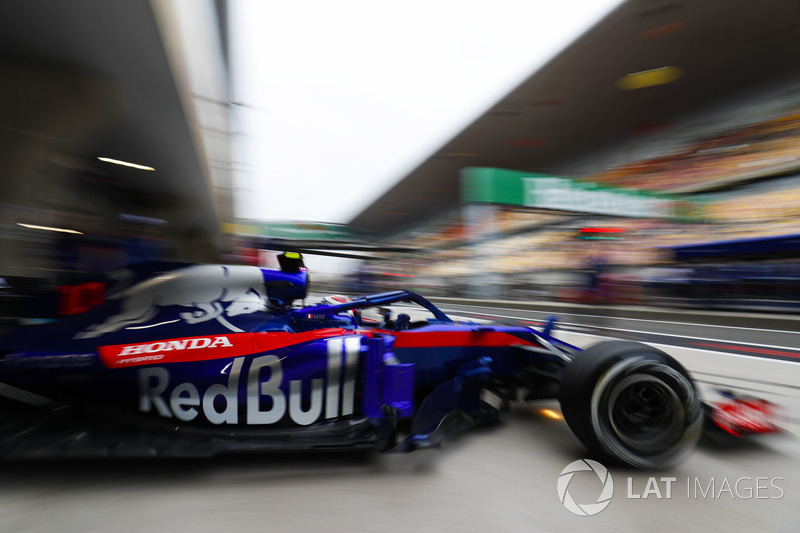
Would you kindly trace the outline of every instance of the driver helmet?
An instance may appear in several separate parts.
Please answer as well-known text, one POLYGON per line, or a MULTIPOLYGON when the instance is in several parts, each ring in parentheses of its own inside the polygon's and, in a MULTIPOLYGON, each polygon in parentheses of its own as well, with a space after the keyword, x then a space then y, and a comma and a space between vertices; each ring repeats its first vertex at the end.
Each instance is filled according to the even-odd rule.
MULTIPOLYGON (((351 302, 354 300, 348 296, 339 294, 327 295, 329 296, 324 297, 320 303, 326 305, 337 305, 351 302)), ((360 319, 360 312, 355 309, 350 309, 345 312, 356 320, 360 319)))

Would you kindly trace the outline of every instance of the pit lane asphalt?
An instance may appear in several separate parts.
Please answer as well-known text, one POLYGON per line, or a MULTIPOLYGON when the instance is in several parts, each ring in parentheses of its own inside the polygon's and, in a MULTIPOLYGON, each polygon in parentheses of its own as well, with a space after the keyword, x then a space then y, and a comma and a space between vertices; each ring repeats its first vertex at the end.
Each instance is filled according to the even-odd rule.
MULTIPOLYGON (((439 449, 418 451, 410 454, 301 454, 253 455, 200 460, 92 461, 0 464, 0 532, 268 531, 297 532, 319 529, 338 532, 473 531, 796 531, 800 530, 800 448, 794 434, 775 435, 729 447, 701 446, 685 463, 663 472, 647 473, 608 465, 615 490, 607 508, 593 517, 578 517, 560 503, 556 484, 565 466, 587 454, 562 420, 551 418, 545 408, 558 411, 557 403, 518 404, 503 423, 466 434, 439 449)), ((565 315, 558 335, 581 347, 602 339, 597 333, 652 334, 665 341, 676 335, 700 339, 794 349, 791 330, 738 332, 726 327, 711 330, 702 324, 647 324, 633 320, 623 324, 608 317, 595 324, 596 314, 590 319, 565 315)), ((741 384, 746 380, 763 387, 777 386, 784 394, 797 378, 798 362, 663 344, 665 350, 678 356, 694 372, 707 370, 741 384)), ((540 321, 549 311, 468 308, 449 302, 438 302, 456 315, 507 314, 517 321, 540 321)), ((594 503, 600 493, 600 481, 590 472, 577 472, 569 485, 569 493, 577 503, 594 503)))

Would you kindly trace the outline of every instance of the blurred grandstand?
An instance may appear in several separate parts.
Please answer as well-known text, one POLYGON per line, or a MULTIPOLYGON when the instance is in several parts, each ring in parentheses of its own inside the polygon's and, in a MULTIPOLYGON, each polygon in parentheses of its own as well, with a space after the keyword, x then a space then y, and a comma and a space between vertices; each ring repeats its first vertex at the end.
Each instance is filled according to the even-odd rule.
POLYGON ((647 304, 792 311, 800 307, 800 160, 800 10, 781 1, 683 3, 627 1, 475 121, 351 222, 387 235, 383 245, 403 243, 421 247, 419 253, 383 253, 384 261, 364 264, 358 276, 369 290, 396 286, 399 280, 434 294, 509 299, 552 299, 588 303, 647 304), (489 193, 473 194, 480 187, 468 176, 488 170, 509 174, 489 193), (529 201, 528 181, 553 186, 550 202, 529 201), (639 210, 650 199, 667 202, 669 214, 639 210), (634 198, 625 209, 623 189, 634 198))
POLYGON ((554 211, 495 204, 478 215, 468 203, 413 230, 411 242, 425 250, 415 254, 386 254, 384 263, 364 265, 361 277, 371 281, 369 289, 393 288, 398 282, 382 272, 413 273, 413 285, 432 294, 520 299, 540 298, 591 303, 686 305, 710 308, 796 310, 800 305, 800 237, 800 191, 800 94, 796 101, 770 99, 767 107, 756 93, 737 103, 750 120, 731 127, 728 112, 703 115, 702 126, 676 124, 664 145, 674 149, 573 178, 602 186, 679 194, 690 204, 690 214, 674 219, 603 216, 577 210, 554 211), (581 235, 581 228, 598 228, 594 236, 581 235))

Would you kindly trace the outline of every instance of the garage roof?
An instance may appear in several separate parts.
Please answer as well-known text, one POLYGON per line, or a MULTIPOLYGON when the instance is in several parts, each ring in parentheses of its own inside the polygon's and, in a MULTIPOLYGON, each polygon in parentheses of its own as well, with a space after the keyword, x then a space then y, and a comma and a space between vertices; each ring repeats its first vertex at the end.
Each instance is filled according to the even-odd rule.
MULTIPOLYGON (((162 16, 178 5, 174 2, 86 0, 25 0, 0 3, 0 115, 0 139, 15 150, 30 145, 30 158, 53 157, 56 163, 95 177, 91 187, 102 190, 103 203, 114 204, 118 211, 159 217, 192 217, 183 223, 212 241, 219 237, 218 208, 214 206, 207 159, 198 138, 198 123, 191 110, 191 99, 168 47, 177 39, 175 28, 163 25, 176 22, 162 16), (145 172, 96 160, 99 155, 153 167, 156 172, 145 172)), ((16 172, 1 179, 6 204, 32 203, 29 195, 15 192, 33 173, 17 155, 0 150, 0 161, 7 168, 17 162, 16 172)), ((211 8, 224 13, 224 2, 218 0, 211 8)), ((82 209, 99 210, 106 207, 97 202, 82 209)))

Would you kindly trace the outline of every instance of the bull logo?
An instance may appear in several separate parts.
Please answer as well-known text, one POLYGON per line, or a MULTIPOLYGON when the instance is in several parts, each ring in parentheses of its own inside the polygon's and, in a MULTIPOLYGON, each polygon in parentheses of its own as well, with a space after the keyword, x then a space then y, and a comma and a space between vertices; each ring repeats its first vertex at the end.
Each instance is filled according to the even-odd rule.
POLYGON ((173 271, 137 284, 111 298, 121 300, 119 311, 101 323, 93 325, 76 335, 76 340, 93 338, 125 328, 145 324, 157 315, 159 308, 169 306, 183 306, 189 310, 179 313, 180 319, 190 324, 216 320, 233 332, 243 332, 225 318, 257 312, 265 309, 265 290, 262 272, 258 267, 242 266, 198 265, 173 271))

